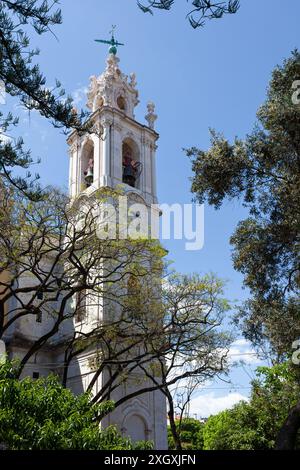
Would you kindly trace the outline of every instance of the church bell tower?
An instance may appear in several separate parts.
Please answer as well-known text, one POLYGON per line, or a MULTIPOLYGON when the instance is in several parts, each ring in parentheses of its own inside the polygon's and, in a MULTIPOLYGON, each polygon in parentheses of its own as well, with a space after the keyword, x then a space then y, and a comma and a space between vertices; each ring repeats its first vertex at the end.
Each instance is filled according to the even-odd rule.
POLYGON ((141 197, 148 205, 157 203, 156 176, 156 142, 159 136, 154 129, 154 124, 157 118, 154 104, 149 102, 147 108, 146 123, 142 124, 135 120, 134 110, 139 102, 135 74, 126 75, 122 73, 119 67, 119 59, 115 54, 110 53, 107 60, 106 70, 99 77, 91 76, 90 82, 87 105, 91 112, 90 119, 95 130, 95 134, 89 134, 79 137, 75 132, 70 135, 68 142, 70 149, 69 191, 72 199, 76 198, 83 190, 88 194, 102 187, 116 188, 122 185, 125 192, 135 193, 141 197))
MULTIPOLYGON (((137 201, 145 205, 148 211, 157 205, 156 170, 156 154, 158 135, 154 128, 157 117, 154 104, 149 101, 145 118, 145 123, 138 122, 135 118, 135 109, 139 102, 137 86, 135 74, 126 75, 119 69, 119 59, 116 54, 116 43, 112 37, 111 46, 106 63, 106 69, 99 77, 91 76, 87 98, 87 105, 91 113, 89 120, 94 131, 79 136, 74 130, 68 138, 70 160, 69 181, 69 192, 71 201, 79 198, 81 194, 88 195, 101 188, 122 189, 129 200, 137 201)), ((134 441, 141 440, 152 440, 156 449, 167 449, 166 416, 166 407, 165 396, 158 390, 136 397, 119 407, 104 420, 104 426, 115 424, 124 435, 129 435, 134 441)), ((155 209, 158 217, 160 209, 155 209)))

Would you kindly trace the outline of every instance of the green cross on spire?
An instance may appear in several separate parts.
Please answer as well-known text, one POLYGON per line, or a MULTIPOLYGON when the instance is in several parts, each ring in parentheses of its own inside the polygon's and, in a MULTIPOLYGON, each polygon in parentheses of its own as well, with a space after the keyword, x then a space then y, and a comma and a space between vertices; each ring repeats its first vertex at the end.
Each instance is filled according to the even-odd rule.
POLYGON ((116 27, 116 25, 112 25, 112 30, 110 31, 111 37, 111 41, 99 39, 95 39, 95 42, 101 43, 108 44, 110 45, 109 52, 111 54, 117 55, 117 46, 124 46, 124 44, 119 42, 115 40, 114 34, 116 27))

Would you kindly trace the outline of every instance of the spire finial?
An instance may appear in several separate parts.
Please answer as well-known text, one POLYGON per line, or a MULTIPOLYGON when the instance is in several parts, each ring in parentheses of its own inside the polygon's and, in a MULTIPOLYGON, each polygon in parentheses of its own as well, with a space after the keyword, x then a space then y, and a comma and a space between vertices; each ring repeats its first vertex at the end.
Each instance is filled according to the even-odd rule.
POLYGON ((110 44, 109 53, 115 55, 117 54, 117 46, 124 46, 124 44, 119 42, 115 40, 115 36, 114 36, 116 28, 116 25, 112 25, 112 30, 110 31, 111 37, 111 39, 109 40, 95 39, 95 42, 107 44, 110 44))
POLYGON ((114 33, 116 29, 116 25, 112 25, 112 28, 110 32, 108 33, 111 34, 112 40, 114 40, 114 33))

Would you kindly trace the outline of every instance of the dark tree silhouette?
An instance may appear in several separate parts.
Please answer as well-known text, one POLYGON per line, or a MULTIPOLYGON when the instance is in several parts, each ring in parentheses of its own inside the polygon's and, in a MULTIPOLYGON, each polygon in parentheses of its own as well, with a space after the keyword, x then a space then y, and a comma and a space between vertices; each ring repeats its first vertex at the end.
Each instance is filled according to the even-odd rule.
MULTIPOLYGON (((18 98, 21 106, 29 111, 36 110, 56 127, 63 129, 65 133, 72 128, 78 131, 89 129, 85 123, 88 114, 82 112, 78 114, 75 110, 72 98, 65 95, 65 91, 57 79, 55 88, 47 86, 46 79, 35 60, 39 54, 39 50, 31 48, 29 34, 41 35, 47 33, 54 35, 51 28, 61 23, 62 19, 60 10, 53 11, 54 7, 58 4, 58 0, 49 1, 33 0, 0 0, 0 84, 7 94, 18 98)), ((28 169, 33 162, 30 151, 24 149, 24 141, 20 138, 16 143, 5 137, 10 128, 18 125, 18 118, 9 113, 5 116, 0 110, 0 177, 4 183, 12 184, 31 198, 41 197, 41 188, 36 184, 37 176, 33 180, 30 174, 25 177, 16 176, 13 170, 17 168, 28 169)))
MULTIPOLYGON (((239 0, 232 0, 219 2, 208 0, 187 0, 192 9, 188 12, 187 17, 191 25, 194 29, 204 26, 207 20, 222 18, 224 14, 235 14, 240 7, 239 0)), ((144 12, 153 14, 153 9, 170 10, 175 3, 175 0, 148 0, 147 2, 144 0, 138 0, 138 7, 144 12)))

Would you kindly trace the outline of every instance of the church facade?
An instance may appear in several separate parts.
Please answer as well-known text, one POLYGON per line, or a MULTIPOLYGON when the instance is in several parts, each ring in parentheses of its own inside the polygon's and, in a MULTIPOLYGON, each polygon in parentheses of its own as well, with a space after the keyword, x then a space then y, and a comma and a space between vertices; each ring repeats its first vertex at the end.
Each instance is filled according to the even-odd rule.
MULTIPOLYGON (((68 138, 70 162, 69 167, 69 192, 71 204, 83 194, 88 197, 101 188, 115 189, 121 187, 129 201, 138 201, 146 207, 150 213, 157 204, 156 171, 155 161, 158 135, 154 129, 156 117, 154 103, 149 103, 144 124, 135 119, 134 111, 139 101, 135 74, 127 76, 121 72, 115 50, 108 55, 105 71, 98 77, 91 77, 89 90, 87 96, 87 105, 91 112, 90 119, 95 130, 79 136, 74 130, 68 138)), ((156 390, 138 395, 119 406, 102 421, 102 426, 116 425, 124 436, 130 436, 134 441, 145 440, 153 441, 156 449, 167 449, 166 414, 166 400, 162 392, 156 390)), ((6 338, 7 350, 10 357, 22 357, 26 350, 26 338, 30 341, 43 333, 44 323, 24 318, 20 320, 8 333, 6 338)), ((89 349, 77 356, 68 369, 67 386, 76 394, 81 393, 87 389, 94 374, 93 360, 97 351, 89 349)), ((23 375, 35 378, 46 375, 51 371, 58 371, 57 365, 63 363, 63 353, 61 348, 42 348, 34 359, 34 365, 24 367, 23 375)), ((80 318, 74 317, 72 327, 88 331, 111 314, 108 308, 105 312, 105 304, 97 307, 94 300, 92 305, 85 304, 85 314, 80 318)), ((138 386, 138 377, 132 376, 112 394, 111 399, 117 401, 126 393, 132 393, 138 386)), ((93 393, 97 393, 106 379, 104 370, 93 386, 93 393)), ((31 281, 24 278, 23 283, 31 281)), ((158 208, 156 216, 160 217, 158 208)))

